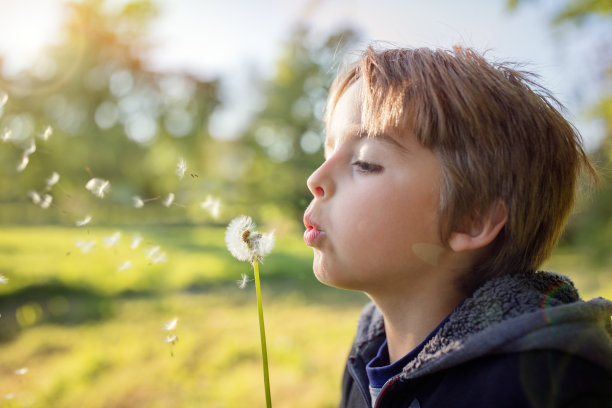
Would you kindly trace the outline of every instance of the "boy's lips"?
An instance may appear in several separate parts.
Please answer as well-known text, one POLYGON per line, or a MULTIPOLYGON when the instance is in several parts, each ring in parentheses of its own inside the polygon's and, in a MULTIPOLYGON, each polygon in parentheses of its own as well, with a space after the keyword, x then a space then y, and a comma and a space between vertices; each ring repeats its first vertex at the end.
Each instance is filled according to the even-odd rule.
POLYGON ((324 232, 320 228, 312 219, 310 214, 307 212, 304 216, 304 223, 306 230, 304 233, 304 240, 307 245, 312 246, 316 246, 316 244, 319 239, 324 232))

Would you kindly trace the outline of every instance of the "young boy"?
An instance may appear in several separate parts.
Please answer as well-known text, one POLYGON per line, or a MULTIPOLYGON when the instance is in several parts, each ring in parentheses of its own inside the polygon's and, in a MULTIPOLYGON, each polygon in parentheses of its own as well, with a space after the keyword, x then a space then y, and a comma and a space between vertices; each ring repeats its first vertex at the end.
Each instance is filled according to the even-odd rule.
POLYGON ((345 370, 340 407, 612 407, 612 303, 602 298, 583 302, 568 277, 536 270, 554 249, 572 208, 578 176, 584 171, 595 178, 595 173, 580 143, 580 136, 555 108, 556 101, 527 74, 503 64, 490 63, 473 50, 456 47, 451 50, 411 49, 369 50, 337 76, 329 95, 326 113, 325 161, 310 177, 307 184, 314 197, 304 216, 306 243, 314 249, 313 272, 323 284, 365 292, 372 301, 363 311, 345 370))

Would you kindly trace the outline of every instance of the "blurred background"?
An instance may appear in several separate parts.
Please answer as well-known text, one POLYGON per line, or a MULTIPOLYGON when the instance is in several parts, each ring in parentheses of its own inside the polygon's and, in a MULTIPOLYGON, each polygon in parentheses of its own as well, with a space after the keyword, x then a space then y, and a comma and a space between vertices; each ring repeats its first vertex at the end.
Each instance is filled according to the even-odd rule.
POLYGON ((311 197, 304 180, 322 161, 323 126, 321 120, 328 87, 339 67, 369 45, 450 47, 456 43, 485 51, 490 60, 516 61, 537 75, 567 108, 566 115, 582 133, 586 147, 603 176, 599 189, 581 199, 560 246, 546 267, 570 275, 586 298, 601 295, 612 298, 612 189, 609 182, 612 151, 612 3, 608 0, 382 1, 350 0, 246 1, 171 0, 0 0, 0 407, 264 407, 255 298, 252 281, 242 290, 236 283, 251 267, 230 257, 223 238, 226 222, 243 213, 253 216, 263 231, 275 229, 278 245, 264 263, 262 273, 273 404, 285 407, 336 407, 341 373, 364 296, 321 286, 311 274, 311 251, 303 244, 301 216, 311 197))

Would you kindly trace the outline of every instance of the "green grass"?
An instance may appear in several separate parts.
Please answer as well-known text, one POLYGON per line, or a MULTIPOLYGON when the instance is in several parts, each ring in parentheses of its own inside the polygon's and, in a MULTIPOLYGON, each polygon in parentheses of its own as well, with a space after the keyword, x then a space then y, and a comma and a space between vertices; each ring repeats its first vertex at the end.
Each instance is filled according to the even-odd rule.
MULTIPOLYGON (((239 290, 234 282, 251 267, 232 258, 225 248, 223 228, 215 227, 72 228, 40 227, 0 227, 0 273, 10 280, 0 288, 0 407, 261 407, 265 405, 255 295, 252 281, 245 290, 239 290), (175 333, 179 341, 174 345, 165 342, 163 324, 176 316, 180 318, 175 333), (152 263, 144 251, 158 245, 167 255, 166 262, 152 263), (95 250, 84 254, 75 244, 75 240, 96 240, 95 250), (107 248, 103 241, 118 230, 123 235, 116 245, 107 248), (144 238, 137 250, 130 247, 134 233, 138 233, 144 238), (132 268, 121 271, 117 267, 129 259, 132 268), (27 373, 18 376, 14 371, 27 366, 27 373)), ((298 232, 277 233, 277 246, 262 266, 262 287, 266 324, 273 405, 277 407, 331 407, 337 405, 343 366, 359 312, 366 299, 363 295, 328 288, 316 282, 311 271, 311 251, 303 244, 298 232)), ((562 247, 545 267, 571 276, 586 299, 600 294, 612 298, 612 281, 604 268, 589 266, 580 255, 562 247)))

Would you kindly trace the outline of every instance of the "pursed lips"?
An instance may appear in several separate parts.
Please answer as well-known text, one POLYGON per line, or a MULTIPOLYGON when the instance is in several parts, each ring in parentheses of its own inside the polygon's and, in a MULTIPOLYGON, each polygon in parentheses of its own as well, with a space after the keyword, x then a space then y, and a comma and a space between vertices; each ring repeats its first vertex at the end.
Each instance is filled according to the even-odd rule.
POLYGON ((304 216, 304 223, 306 230, 304 233, 304 240, 307 245, 312 246, 316 246, 317 242, 324 233, 324 232, 313 220, 310 212, 307 212, 304 216))

